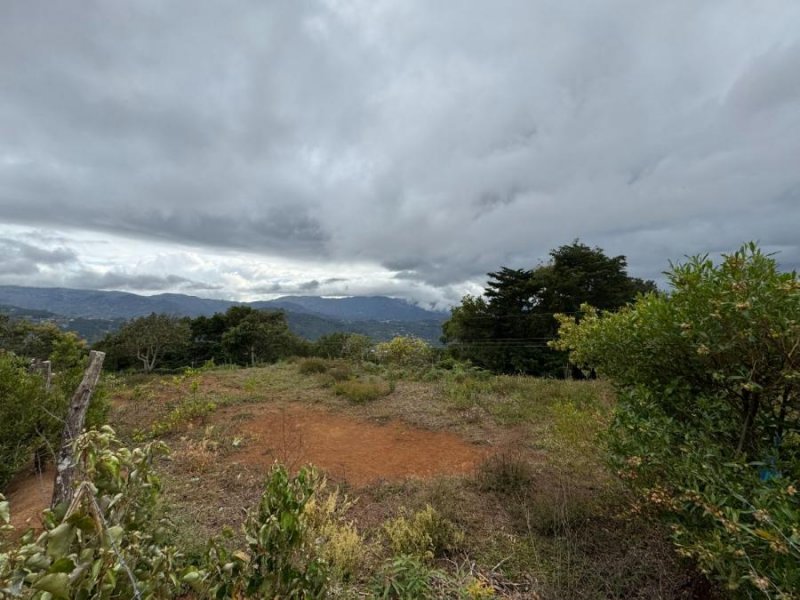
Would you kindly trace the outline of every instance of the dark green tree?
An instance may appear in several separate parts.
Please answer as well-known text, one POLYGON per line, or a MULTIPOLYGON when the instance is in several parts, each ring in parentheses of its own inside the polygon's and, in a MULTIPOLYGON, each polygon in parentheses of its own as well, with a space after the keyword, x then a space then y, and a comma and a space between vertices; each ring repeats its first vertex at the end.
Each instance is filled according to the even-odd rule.
POLYGON ((294 354, 298 340, 289 330, 284 313, 279 311, 263 311, 241 306, 237 306, 229 309, 225 315, 228 325, 221 339, 222 348, 233 362, 244 365, 254 365, 261 362, 272 362, 294 354))
POLYGON ((159 361, 167 354, 171 352, 181 352, 190 342, 190 329, 186 319, 168 315, 153 313, 147 316, 135 319, 125 324, 115 336, 118 347, 130 356, 140 361, 145 372, 151 372, 159 361))
POLYGON ((577 241, 550 251, 550 261, 531 270, 504 268, 490 274, 483 297, 466 296, 452 311, 451 317, 443 326, 443 339, 458 358, 467 359, 482 367, 498 372, 561 376, 566 365, 566 355, 547 346, 547 342, 555 337, 557 329, 554 313, 577 313, 584 302, 606 310, 613 310, 633 300, 638 293, 655 290, 655 284, 627 276, 625 256, 609 257, 599 248, 592 248, 577 241))

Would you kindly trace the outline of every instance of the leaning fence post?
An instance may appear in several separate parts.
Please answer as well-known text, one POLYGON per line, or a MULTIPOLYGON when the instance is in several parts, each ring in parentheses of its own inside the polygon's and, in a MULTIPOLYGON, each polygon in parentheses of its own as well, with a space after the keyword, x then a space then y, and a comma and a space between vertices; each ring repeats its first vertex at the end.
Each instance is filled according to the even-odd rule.
POLYGON ((82 380, 71 399, 62 435, 62 440, 57 459, 55 480, 51 508, 63 502, 69 503, 73 496, 73 483, 77 466, 75 461, 73 444, 76 438, 82 433, 87 409, 93 392, 98 382, 104 359, 106 353, 92 350, 89 356, 89 363, 82 380))

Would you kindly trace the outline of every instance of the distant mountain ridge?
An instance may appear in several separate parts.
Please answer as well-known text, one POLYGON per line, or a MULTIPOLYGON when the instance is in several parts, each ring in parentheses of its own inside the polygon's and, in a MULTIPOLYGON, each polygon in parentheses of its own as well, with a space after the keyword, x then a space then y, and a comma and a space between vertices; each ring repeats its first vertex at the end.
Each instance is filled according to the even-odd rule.
POLYGON ((291 329, 297 334, 312 340, 324 334, 339 331, 363 333, 377 340, 389 339, 395 335, 415 335, 436 344, 441 333, 441 323, 448 317, 447 313, 427 310, 403 300, 382 296, 331 298, 312 296, 287 296, 272 300, 247 303, 203 298, 188 295, 167 293, 150 296, 143 296, 126 292, 14 286, 0 286, 0 312, 55 321, 64 328, 79 331, 101 332, 118 328, 122 321, 156 312, 189 317, 206 316, 225 311, 233 305, 247 305, 257 309, 284 310, 291 329), (39 315, 34 311, 47 311, 39 315))
POLYGON ((35 310, 44 310, 64 316, 109 319, 138 317, 154 312, 193 317, 223 312, 233 305, 246 305, 261 309, 283 309, 293 312, 304 312, 349 321, 410 321, 443 320, 447 318, 447 313, 427 310, 403 300, 384 296, 358 296, 338 298, 329 298, 314 296, 286 296, 272 300, 249 302, 240 302, 203 298, 188 295, 169 293, 145 296, 128 292, 15 286, 0 286, 0 304, 35 310))

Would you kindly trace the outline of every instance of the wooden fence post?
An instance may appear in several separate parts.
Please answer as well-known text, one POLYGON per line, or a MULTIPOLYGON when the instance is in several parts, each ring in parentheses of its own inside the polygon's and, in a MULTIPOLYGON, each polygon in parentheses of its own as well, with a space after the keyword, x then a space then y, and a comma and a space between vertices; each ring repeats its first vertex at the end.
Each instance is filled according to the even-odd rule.
POLYGON ((73 483, 77 466, 74 455, 73 445, 76 438, 82 433, 85 421, 85 416, 93 392, 97 384, 106 353, 92 350, 89 356, 89 363, 82 380, 71 399, 62 436, 62 440, 57 459, 55 480, 51 508, 63 502, 70 503, 73 496, 73 483))

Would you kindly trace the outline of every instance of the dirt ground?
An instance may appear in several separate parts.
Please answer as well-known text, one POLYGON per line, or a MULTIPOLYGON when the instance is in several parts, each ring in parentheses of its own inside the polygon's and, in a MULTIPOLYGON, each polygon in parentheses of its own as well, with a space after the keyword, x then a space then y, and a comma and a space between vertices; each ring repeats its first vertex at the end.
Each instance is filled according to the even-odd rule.
POLYGON ((26 473, 16 478, 9 486, 7 496, 11 510, 11 524, 18 529, 25 529, 29 527, 38 528, 41 524, 40 514, 49 505, 52 497, 55 471, 51 468, 42 473, 26 473))
POLYGON ((228 436, 239 436, 244 439, 243 448, 230 454, 228 461, 267 468, 277 459, 292 467, 310 463, 324 470, 333 481, 345 481, 356 487, 382 480, 391 481, 409 478, 430 478, 446 474, 460 474, 469 472, 488 455, 488 449, 469 443, 452 433, 415 428, 395 419, 382 423, 341 415, 322 409, 293 405, 282 408, 261 405, 228 407, 215 414, 212 422, 228 424, 228 436))

